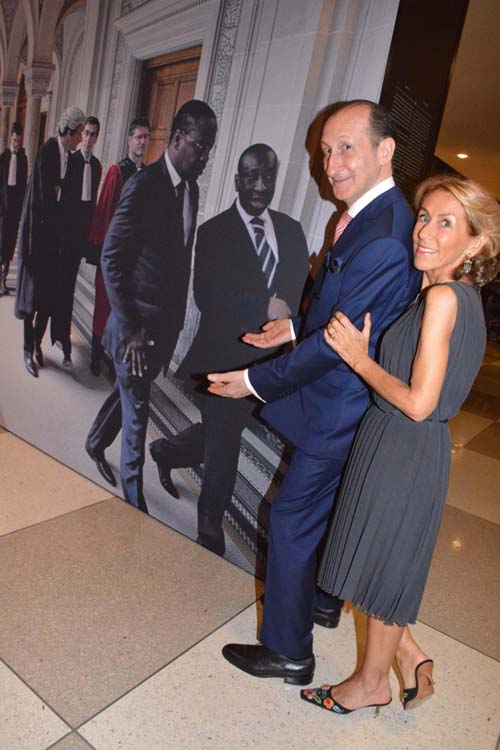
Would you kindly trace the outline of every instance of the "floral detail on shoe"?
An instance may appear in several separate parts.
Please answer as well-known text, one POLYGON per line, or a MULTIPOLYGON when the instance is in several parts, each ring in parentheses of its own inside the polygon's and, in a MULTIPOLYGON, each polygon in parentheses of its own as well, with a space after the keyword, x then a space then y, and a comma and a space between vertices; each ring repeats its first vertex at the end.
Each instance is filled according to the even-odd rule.
POLYGON ((324 707, 327 709, 331 710, 335 710, 335 706, 334 702, 332 698, 324 698, 323 703, 324 707))

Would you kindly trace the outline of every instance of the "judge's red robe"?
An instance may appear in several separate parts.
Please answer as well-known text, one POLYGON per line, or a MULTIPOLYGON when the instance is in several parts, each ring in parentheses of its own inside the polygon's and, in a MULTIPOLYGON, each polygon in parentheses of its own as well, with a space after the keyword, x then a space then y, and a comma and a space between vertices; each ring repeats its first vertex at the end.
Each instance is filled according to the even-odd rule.
MULTIPOLYGON (((88 238, 90 243, 101 248, 115 210, 120 198, 123 186, 127 179, 138 170, 135 163, 127 157, 118 164, 112 165, 109 169, 104 180, 98 202, 90 225, 88 238)), ((95 299, 92 330, 93 337, 100 340, 102 336, 106 322, 110 312, 110 307, 101 271, 98 264, 95 279, 95 299)))

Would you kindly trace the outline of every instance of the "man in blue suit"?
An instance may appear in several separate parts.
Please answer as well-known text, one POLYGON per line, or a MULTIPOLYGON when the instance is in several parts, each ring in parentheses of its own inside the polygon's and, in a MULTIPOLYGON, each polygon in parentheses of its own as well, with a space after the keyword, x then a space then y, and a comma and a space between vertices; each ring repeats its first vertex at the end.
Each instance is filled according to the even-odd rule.
POLYGON ((315 663, 312 647, 312 622, 332 627, 337 626, 342 603, 314 588, 317 556, 355 431, 369 403, 369 390, 353 371, 324 343, 323 328, 336 310, 342 311, 361 330, 365 313, 370 311, 373 323, 369 348, 373 356, 382 332, 401 314, 418 291, 420 276, 412 267, 412 212, 392 178, 392 159, 395 147, 394 133, 389 115, 380 105, 358 100, 337 104, 324 126, 321 142, 325 171, 336 199, 345 202, 347 209, 337 224, 336 237, 314 287, 310 304, 304 319, 280 319, 266 324, 261 334, 247 334, 245 342, 263 348, 297 338, 297 345, 287 354, 244 371, 210 375, 212 393, 237 398, 252 393, 267 403, 261 415, 297 447, 279 492, 271 506, 264 614, 260 645, 230 644, 223 648, 223 656, 241 670, 258 677, 283 677, 287 683, 306 685, 313 679, 315 663))

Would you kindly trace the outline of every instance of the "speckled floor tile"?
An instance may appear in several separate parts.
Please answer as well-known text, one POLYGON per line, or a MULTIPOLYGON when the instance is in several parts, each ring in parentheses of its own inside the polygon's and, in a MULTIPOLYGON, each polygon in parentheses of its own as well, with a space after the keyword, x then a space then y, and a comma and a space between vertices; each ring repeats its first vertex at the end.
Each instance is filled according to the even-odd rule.
POLYGON ((470 450, 466 448, 455 450, 451 462, 450 482, 447 499, 448 504, 500 525, 500 461, 470 450))
POLYGON ((0 538, 0 611, 3 617, 0 632, 0 657, 9 665, 74 728, 179 655, 255 599, 256 585, 253 577, 118 499, 113 499, 0 538))
MULTIPOLYGON (((499 460, 499 468, 500 466, 500 421, 496 421, 480 433, 475 436, 467 445, 468 449, 499 460)), ((500 498, 500 467, 499 469, 499 480, 497 486, 498 494, 500 498)))
POLYGON ((456 508, 447 506, 444 515, 419 616, 421 621, 500 661, 500 600, 498 596, 498 572, 500 568, 500 527, 456 508))
POLYGON ((463 447, 469 443, 473 438, 491 425, 494 421, 465 411, 461 411, 458 415, 454 417, 449 421, 449 425, 452 442, 455 448, 463 447))
MULTIPOLYGON (((389 748, 400 750, 464 750, 493 748, 496 736, 497 693, 493 687, 500 677, 500 664, 421 624, 415 625, 414 634, 436 661, 436 696, 415 712, 404 712, 399 701, 400 688, 396 676, 392 675, 393 703, 375 719, 371 709, 340 718, 300 701, 299 688, 286 685, 280 680, 258 680, 233 668, 220 656, 220 649, 227 642, 253 642, 255 637, 255 608, 251 607, 180 658, 78 730, 99 750, 164 750, 171 747, 177 750, 209 750, 259 749, 350 748, 358 750, 389 748)), ((349 613, 344 615, 337 631, 315 628, 315 651, 318 656, 314 685, 340 681, 352 672, 356 659, 356 652, 353 616, 349 613)))
POLYGON ((0 662, 0 749, 5 750, 44 750, 69 731, 69 727, 4 664, 0 662))
POLYGON ((77 733, 73 732, 55 744, 51 746, 48 750, 94 750, 90 744, 85 740, 77 733))
POLYGON ((0 486, 3 490, 0 494, 0 535, 8 533, 102 501, 111 497, 111 493, 68 468, 64 465, 14 435, 8 433, 0 435, 0 486))

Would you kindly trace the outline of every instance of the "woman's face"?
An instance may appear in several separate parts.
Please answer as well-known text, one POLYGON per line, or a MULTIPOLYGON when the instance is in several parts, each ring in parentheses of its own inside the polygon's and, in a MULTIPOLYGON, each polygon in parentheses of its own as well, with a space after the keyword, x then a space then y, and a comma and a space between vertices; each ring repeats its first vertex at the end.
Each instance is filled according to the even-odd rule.
POLYGON ((452 280, 454 270, 464 261, 467 250, 473 256, 480 250, 480 244, 478 238, 470 235, 465 212, 461 204, 451 193, 443 189, 438 189, 425 196, 419 209, 413 233, 414 251, 414 264, 417 269, 431 275, 433 283, 452 280))

